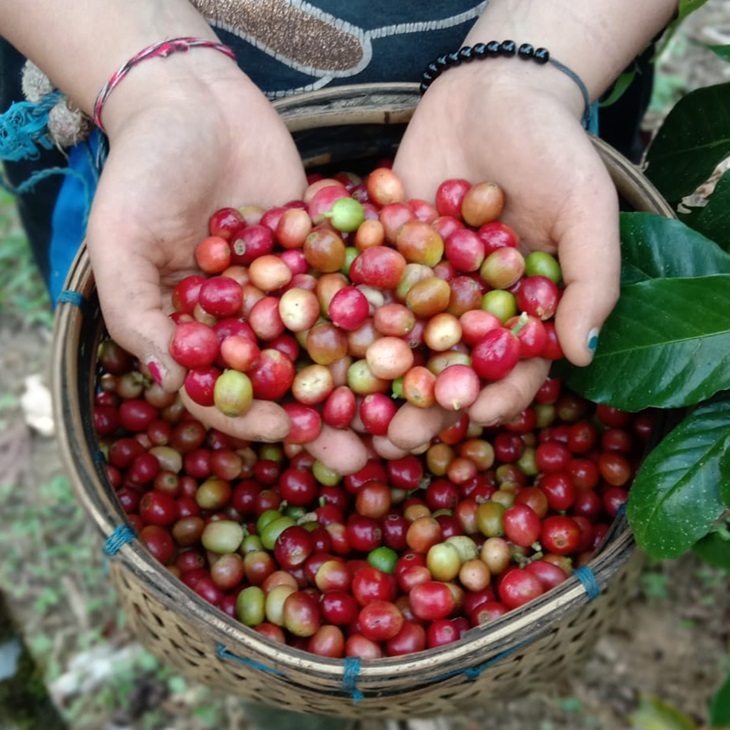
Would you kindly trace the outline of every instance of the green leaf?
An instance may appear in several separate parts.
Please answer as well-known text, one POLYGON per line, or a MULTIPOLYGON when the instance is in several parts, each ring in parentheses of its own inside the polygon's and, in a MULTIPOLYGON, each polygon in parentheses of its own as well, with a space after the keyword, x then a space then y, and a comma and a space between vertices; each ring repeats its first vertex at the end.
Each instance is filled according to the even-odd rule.
POLYGON ((711 701, 709 719, 712 728, 722 729, 730 727, 730 674, 711 701))
POLYGON ((713 531, 701 539, 692 547, 692 551, 705 563, 724 570, 730 573, 730 536, 727 532, 713 531))
POLYGON ((722 455, 720 464, 721 476, 719 487, 720 493, 720 498, 727 507, 730 508, 730 449, 722 455))
POLYGON ((658 559, 678 557, 692 548, 697 542, 711 531, 713 524, 726 510, 720 498, 718 485, 721 478, 721 461, 730 441, 730 400, 718 400, 699 407, 688 416, 649 453, 638 471, 629 493, 627 515, 638 543, 650 556, 658 559))
POLYGON ((652 696, 642 696, 639 707, 630 717, 633 730, 697 730, 695 723, 688 717, 675 708, 652 696))
POLYGON ((713 53, 723 60, 730 62, 730 45, 720 45, 704 44, 700 44, 705 48, 713 53))
POLYGON ((620 233, 622 248, 622 284, 629 284, 650 279, 707 276, 719 273, 730 273, 730 256, 713 241, 698 233, 683 222, 650 213, 621 213, 620 224, 620 233))
POLYGON ((730 171, 727 171, 720 179, 705 206, 690 209, 690 213, 679 213, 680 220, 701 234, 711 239, 726 251, 730 251, 730 171))
POLYGON ((667 27, 663 34, 659 48, 655 55, 655 59, 665 51, 677 30, 686 17, 706 3, 708 0, 680 0, 676 17, 667 27))
POLYGON ((648 150, 646 174, 668 201, 676 205, 684 197, 695 191, 698 186, 707 180, 717 164, 730 154, 730 82, 698 89, 684 96, 670 111, 648 150))
POLYGON ((678 9, 678 19, 682 20, 705 4, 708 0, 679 0, 678 9))
POLYGON ((615 81, 610 94, 607 98, 599 103, 599 107, 603 108, 608 107, 614 104, 622 97, 633 81, 636 75, 636 70, 632 69, 621 74, 615 81))
POLYGON ((623 287, 617 304, 601 331, 598 348, 592 364, 584 368, 573 367, 562 361, 555 371, 568 382, 569 386, 594 402, 607 403, 624 410, 637 411, 650 407, 671 408, 692 405, 707 399, 719 391, 730 389, 730 369, 727 358, 730 348, 730 274, 690 278, 652 279, 623 287))

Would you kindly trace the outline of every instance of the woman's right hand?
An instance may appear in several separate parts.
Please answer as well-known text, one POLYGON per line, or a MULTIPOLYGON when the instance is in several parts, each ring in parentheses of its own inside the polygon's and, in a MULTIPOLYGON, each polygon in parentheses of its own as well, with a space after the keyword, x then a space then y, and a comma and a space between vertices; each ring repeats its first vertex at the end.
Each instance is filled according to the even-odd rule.
MULTIPOLYGON (((251 204, 269 207, 302 197, 307 182, 298 151, 281 118, 259 89, 223 54, 199 49, 194 53, 174 55, 158 63, 150 62, 135 70, 111 93, 102 118, 109 136, 109 153, 92 207, 87 232, 87 242, 106 325, 112 338, 142 361, 169 392, 181 388, 186 371, 169 355, 168 347, 175 328, 170 318, 172 290, 179 280, 197 271, 194 255, 195 245, 206 236, 209 216, 221 207, 251 204)), ((185 400, 189 410, 203 422, 244 439, 260 441, 282 441, 289 431, 289 420, 279 403, 256 401, 246 416, 232 419, 185 400)), ((331 467, 346 471, 359 469, 365 462, 365 447, 352 433, 325 431, 311 449, 331 467)))

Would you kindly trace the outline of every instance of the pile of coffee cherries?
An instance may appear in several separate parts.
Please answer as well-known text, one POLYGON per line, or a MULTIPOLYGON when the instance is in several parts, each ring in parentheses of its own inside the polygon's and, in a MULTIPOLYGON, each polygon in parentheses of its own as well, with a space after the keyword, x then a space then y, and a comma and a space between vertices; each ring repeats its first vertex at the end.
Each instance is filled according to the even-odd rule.
POLYGON ((562 582, 599 547, 623 503, 653 427, 649 413, 631 414, 585 401, 553 378, 546 379, 531 405, 516 418, 498 427, 481 428, 462 414, 454 425, 439 434, 422 454, 384 461, 372 450, 365 468, 344 478, 313 458, 301 445, 248 443, 206 427, 186 410, 178 394, 167 394, 130 355, 109 339, 100 345, 98 386, 93 415, 100 446, 106 456, 108 480, 141 543, 173 575, 212 606, 271 639, 325 657, 358 657, 364 660, 411 654, 459 640, 465 633, 531 601, 562 582))
POLYGON ((228 416, 244 416, 254 399, 282 401, 293 425, 287 441, 300 445, 314 440, 324 424, 347 429, 355 418, 364 432, 383 436, 402 401, 424 408, 436 404, 453 411, 464 411, 475 401, 485 383, 503 379, 522 358, 562 358, 552 319, 561 296, 561 270, 555 257, 540 251, 524 256, 518 249, 518 234, 499 219, 506 201, 502 188, 492 181, 475 184, 459 179, 446 180, 439 186, 434 203, 406 198, 403 184, 391 168, 382 165, 363 178, 351 174, 312 178, 302 200, 266 210, 252 206, 218 209, 209 220, 209 236, 200 241, 195 251, 200 273, 181 280, 173 294, 175 332, 170 345, 171 356, 188 370, 184 386, 191 399, 202 406, 216 406, 228 416))

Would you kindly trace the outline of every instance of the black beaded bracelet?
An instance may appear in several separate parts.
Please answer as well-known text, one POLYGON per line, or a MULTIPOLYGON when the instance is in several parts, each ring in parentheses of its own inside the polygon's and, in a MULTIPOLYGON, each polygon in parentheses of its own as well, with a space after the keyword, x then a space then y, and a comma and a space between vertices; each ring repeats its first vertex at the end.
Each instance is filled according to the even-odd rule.
POLYGON ((474 60, 501 57, 517 57, 523 60, 531 60, 540 65, 549 64, 559 70, 573 80, 579 88, 584 101, 585 108, 582 123, 585 129, 589 128, 591 119, 590 96, 586 86, 580 77, 568 67, 551 57, 548 49, 540 47, 536 48, 527 42, 518 46, 514 41, 510 40, 499 41, 493 40, 486 43, 478 43, 472 46, 464 46, 457 51, 442 55, 428 65, 421 78, 420 91, 421 95, 425 94, 432 82, 446 70, 474 60))

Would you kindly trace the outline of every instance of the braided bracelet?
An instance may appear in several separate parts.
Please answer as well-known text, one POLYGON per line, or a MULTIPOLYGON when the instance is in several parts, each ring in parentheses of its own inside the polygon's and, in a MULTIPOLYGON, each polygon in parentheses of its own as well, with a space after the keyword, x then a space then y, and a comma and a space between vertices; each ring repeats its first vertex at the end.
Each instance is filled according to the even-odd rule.
POLYGON ((433 81, 447 69, 476 60, 500 57, 517 57, 525 61, 531 60, 540 65, 549 64, 565 74, 574 81, 580 90, 584 103, 584 112, 582 120, 582 124, 587 130, 591 123, 591 114, 590 95, 582 79, 571 69, 550 56, 549 50, 541 47, 537 48, 528 43, 524 43, 519 46, 512 40, 498 41, 494 40, 487 43, 478 43, 472 46, 464 46, 457 51, 439 56, 436 60, 428 65, 421 78, 420 90, 421 96, 425 93, 433 81))
POLYGON ((185 52, 193 48, 208 48, 221 52, 236 61, 236 56, 231 48, 211 40, 191 37, 180 37, 159 42, 146 47, 122 65, 111 77, 98 93, 93 108, 93 121, 100 130, 104 131, 101 119, 103 107, 110 94, 129 72, 133 68, 144 60, 158 57, 165 58, 174 53, 185 52))

